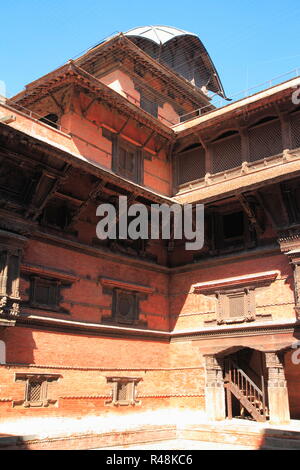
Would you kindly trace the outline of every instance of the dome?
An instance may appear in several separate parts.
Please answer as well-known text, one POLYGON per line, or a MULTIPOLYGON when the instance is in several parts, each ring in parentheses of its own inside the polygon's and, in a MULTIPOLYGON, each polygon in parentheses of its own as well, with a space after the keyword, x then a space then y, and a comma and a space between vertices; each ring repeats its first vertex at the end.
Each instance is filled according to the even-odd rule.
POLYGON ((159 45, 163 45, 170 40, 176 37, 187 35, 192 36, 198 37, 194 34, 177 28, 165 26, 146 26, 144 27, 138 27, 130 30, 123 34, 126 36, 138 36, 152 41, 159 45))
POLYGON ((160 26, 146 26, 134 28, 123 34, 150 56, 173 70, 198 88, 200 88, 204 91, 209 90, 225 98, 225 93, 216 69, 208 53, 200 39, 196 34, 188 32, 184 30, 172 27, 158 25, 160 26))

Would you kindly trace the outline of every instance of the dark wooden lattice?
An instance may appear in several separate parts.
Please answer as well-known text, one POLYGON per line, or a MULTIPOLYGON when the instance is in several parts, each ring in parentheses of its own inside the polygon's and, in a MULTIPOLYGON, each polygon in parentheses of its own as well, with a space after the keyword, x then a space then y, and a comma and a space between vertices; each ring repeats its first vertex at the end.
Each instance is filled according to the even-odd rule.
POLYGON ((53 281, 45 279, 35 278, 33 280, 31 302, 32 305, 42 306, 50 308, 54 308, 58 307, 59 291, 59 285, 57 281, 53 281))
POLYGON ((239 135, 234 135, 234 136, 219 140, 211 144, 212 154, 212 172, 215 173, 221 172, 240 166, 242 162, 241 139, 239 135))
POLYGON ((129 399, 129 385, 131 384, 125 382, 121 382, 117 384, 117 401, 125 401, 129 399))
POLYGON ((291 134, 292 148, 299 148, 300 146, 300 110, 299 112, 291 114, 290 118, 291 134))
POLYGON ((250 162, 256 161, 265 158, 282 153, 283 149, 281 125, 279 120, 272 120, 272 121, 253 127, 249 129, 249 140, 250 158, 250 162))
POLYGON ((178 183, 179 185, 199 179, 205 177, 205 151, 202 147, 198 147, 182 153, 177 156, 178 160, 177 175, 178 173, 178 183))
POLYGON ((42 383, 38 381, 31 381, 29 382, 28 391, 28 401, 32 403, 41 401, 41 397, 42 383))
POLYGON ((135 156, 133 152, 128 151, 128 150, 121 147, 119 151, 119 167, 122 172, 123 175, 132 175, 134 170, 134 158, 135 156))

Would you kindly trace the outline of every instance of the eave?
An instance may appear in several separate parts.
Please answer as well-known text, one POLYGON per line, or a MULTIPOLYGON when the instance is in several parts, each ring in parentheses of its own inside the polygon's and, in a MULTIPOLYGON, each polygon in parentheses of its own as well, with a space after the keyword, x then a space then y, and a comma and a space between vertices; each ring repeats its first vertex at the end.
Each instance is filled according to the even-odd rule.
POLYGON ((8 103, 13 106, 14 103, 19 104, 26 108, 30 106, 37 101, 39 101, 51 91, 60 89, 67 84, 77 84, 88 90, 94 96, 98 96, 101 101, 106 103, 113 107, 120 113, 153 130, 159 135, 166 139, 171 141, 174 137, 174 132, 170 128, 142 109, 129 101, 123 96, 100 81, 70 61, 69 63, 27 86, 26 89, 11 99, 8 103))
POLYGON ((296 78, 289 80, 252 95, 222 107, 206 113, 201 116, 176 125, 172 127, 178 139, 186 136, 233 118, 235 119, 243 115, 246 109, 248 113, 265 106, 269 106, 281 99, 286 99, 290 93, 291 100, 291 90, 296 90, 300 84, 300 77, 296 77, 296 78))
MULTIPOLYGON (((107 56, 113 53, 116 48, 122 48, 127 57, 129 55, 133 60, 144 66, 154 74, 158 76, 169 86, 173 87, 179 94, 186 94, 188 99, 194 103, 197 108, 200 103, 210 105, 210 99, 199 89, 195 87, 189 82, 174 71, 170 69, 165 65, 158 62, 147 54, 121 33, 120 34, 103 43, 100 44, 86 53, 75 61, 82 69, 103 55, 107 56)), ((210 106, 214 109, 214 105, 210 106)))
POLYGON ((91 174, 128 192, 152 201, 159 203, 166 203, 173 204, 173 199, 146 188, 119 176, 110 170, 105 168, 93 161, 81 155, 60 148, 59 144, 44 140, 36 136, 14 128, 0 122, 0 136, 2 135, 6 141, 15 144, 18 142, 20 154, 27 149, 29 153, 36 152, 47 153, 53 157, 61 159, 75 167, 82 169, 85 172, 91 174))

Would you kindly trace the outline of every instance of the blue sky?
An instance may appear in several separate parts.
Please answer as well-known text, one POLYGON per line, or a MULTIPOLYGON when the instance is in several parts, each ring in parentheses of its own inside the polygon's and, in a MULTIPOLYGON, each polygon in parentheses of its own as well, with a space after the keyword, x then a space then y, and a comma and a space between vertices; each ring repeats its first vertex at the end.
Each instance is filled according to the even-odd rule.
POLYGON ((181 1, 177 0, 123 1, 83 0, 12 0, 1 3, 1 10, 0 77, 6 84, 8 97, 23 89, 25 84, 45 74, 116 32, 125 31, 137 26, 163 24, 187 30, 198 34, 211 56, 217 68, 228 96, 273 78, 300 66, 300 0, 216 0, 212 2, 200 0, 181 1))

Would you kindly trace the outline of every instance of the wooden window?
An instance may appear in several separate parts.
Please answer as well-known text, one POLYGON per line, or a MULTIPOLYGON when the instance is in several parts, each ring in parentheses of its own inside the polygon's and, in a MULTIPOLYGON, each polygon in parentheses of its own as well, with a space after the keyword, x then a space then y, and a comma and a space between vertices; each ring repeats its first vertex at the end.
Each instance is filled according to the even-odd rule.
POLYGON ((141 162, 141 153, 138 149, 126 142, 116 137, 113 140, 113 170, 118 174, 122 176, 127 179, 137 183, 141 183, 141 175, 142 171, 141 162))
POLYGON ((142 379, 140 378, 126 377, 108 377, 107 380, 110 383, 112 383, 112 397, 111 401, 106 402, 106 404, 121 405, 134 405, 138 403, 136 400, 136 387, 137 383, 142 379))
POLYGON ((127 291, 119 289, 115 289, 113 297, 113 317, 117 323, 126 324, 133 324, 138 318, 138 300, 136 292, 127 291))
POLYGON ((296 113, 291 113, 290 118, 291 140, 291 146, 293 149, 298 148, 300 147, 300 112, 299 109, 296 113))
POLYGON ((189 148, 177 155, 177 166, 176 164, 177 181, 179 185, 199 179, 205 177, 205 151, 202 146, 197 145, 189 148))
POLYGON ((21 381, 25 382, 25 389, 24 400, 20 402, 14 402, 14 405, 22 405, 26 407, 43 407, 48 406, 51 404, 55 404, 55 401, 48 398, 48 383, 53 381, 57 381, 60 376, 58 375, 19 374, 16 374, 16 383, 21 381))
POLYGON ((238 240, 243 240, 244 232, 244 215, 242 211, 229 214, 224 215, 222 219, 223 237, 225 241, 238 240))
POLYGON ((31 287, 30 306, 34 307, 51 310, 59 310, 60 290, 60 281, 55 280, 51 280, 38 277, 33 277, 31 280, 31 287))
POLYGON ((140 98, 140 107, 147 112, 153 116, 157 118, 158 116, 158 104, 152 100, 141 93, 140 98))
POLYGON ((256 319, 255 312, 255 304, 254 289, 244 288, 239 288, 235 289, 217 292, 218 306, 218 324, 227 323, 238 323, 246 321, 252 321, 256 319))
POLYGON ((52 227, 56 229, 62 230, 66 229, 69 225, 72 219, 71 212, 72 214, 70 207, 66 203, 61 201, 57 198, 50 200, 44 209, 42 214, 41 219, 42 224, 52 227))
POLYGON ((245 309, 245 294, 244 292, 242 293, 237 293, 229 295, 228 296, 228 314, 229 318, 244 317, 245 309))
POLYGON ((241 138, 238 132, 230 131, 218 138, 210 144, 212 155, 212 173, 216 173, 225 171, 234 168, 239 167, 242 163, 242 159, 241 138))
POLYGON ((250 228, 249 222, 247 217, 243 211, 236 211, 223 214, 215 214, 215 246, 221 251, 226 252, 237 251, 242 249, 254 247, 256 245, 255 234, 250 228))
POLYGON ((270 118, 265 118, 255 125, 249 128, 248 132, 249 136, 250 163, 252 162, 269 157, 282 153, 283 149, 281 126, 279 119, 268 117, 270 118))

